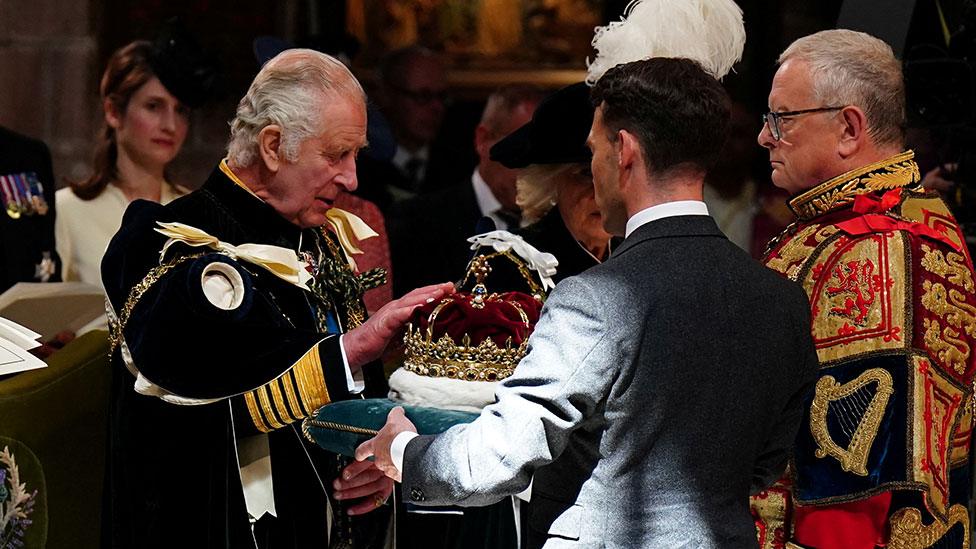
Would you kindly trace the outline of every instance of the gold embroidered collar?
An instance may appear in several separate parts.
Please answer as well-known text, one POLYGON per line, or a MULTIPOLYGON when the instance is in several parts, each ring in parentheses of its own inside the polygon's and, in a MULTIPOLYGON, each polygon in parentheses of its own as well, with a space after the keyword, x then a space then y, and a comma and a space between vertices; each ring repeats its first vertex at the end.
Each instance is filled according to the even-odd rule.
POLYGON ((886 190, 918 184, 921 178, 918 166, 913 160, 914 152, 909 150, 892 157, 842 174, 820 184, 795 197, 789 202, 789 206, 798 218, 805 221, 839 208, 853 203, 856 196, 882 190, 886 190))

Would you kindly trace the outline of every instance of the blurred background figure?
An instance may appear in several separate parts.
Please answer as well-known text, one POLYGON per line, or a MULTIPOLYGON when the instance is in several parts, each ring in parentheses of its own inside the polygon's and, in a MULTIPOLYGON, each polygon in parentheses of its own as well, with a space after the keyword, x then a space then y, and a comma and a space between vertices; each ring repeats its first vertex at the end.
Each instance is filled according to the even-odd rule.
POLYGON ((747 252, 751 250, 754 231, 753 223, 758 209, 756 200, 757 186, 752 173, 758 153, 754 143, 754 138, 757 116, 752 116, 741 103, 733 103, 731 111, 730 130, 728 139, 716 164, 707 174, 703 191, 705 201, 709 211, 722 231, 732 242, 747 252))
POLYGON ((476 229, 482 216, 491 219, 484 230, 499 229, 516 230, 521 224, 515 197, 515 172, 490 158, 489 151, 493 145, 529 120, 542 95, 536 88, 516 85, 502 88, 489 97, 474 136, 474 144, 479 160, 477 167, 463 180, 457 180, 443 190, 402 202, 391 209, 388 220, 394 276, 394 296, 399 295, 433 281, 441 281, 460 276, 471 256, 467 238, 481 231, 476 229))
POLYGON ((55 251, 54 227, 56 215, 54 200, 55 181, 53 176, 51 158, 48 147, 42 142, 0 127, 0 190, 6 215, 0 215, 0 293, 18 282, 38 282, 61 281, 60 261, 55 251))
POLYGON ((417 191, 422 187, 426 177, 431 145, 441 126, 445 110, 447 87, 445 67, 440 58, 431 51, 421 47, 409 47, 391 53, 380 68, 379 104, 391 123, 397 146, 392 162, 405 181, 398 182, 400 190, 417 191))
MULTIPOLYGON (((61 282, 61 261, 55 249, 55 187, 49 148, 42 142, 0 127, 0 195, 3 201, 0 206, 7 215, 0 215, 0 293, 19 282, 61 282)), ((46 358, 75 337, 71 331, 64 331, 30 352, 41 358, 46 358)))
POLYGON ((153 42, 135 41, 119 49, 112 55, 102 76, 99 90, 104 114, 103 124, 97 136, 91 176, 56 192, 56 203, 59 214, 56 220, 57 251, 63 260, 63 279, 101 285, 100 262, 109 241, 120 226, 123 213, 130 202, 137 199, 166 203, 188 192, 168 179, 167 166, 178 154, 187 135, 190 108, 199 106, 205 101, 215 79, 215 66, 202 53, 188 34, 174 23, 166 27, 153 42))
POLYGON ((386 212, 393 204, 455 184, 473 165, 470 148, 460 147, 456 144, 437 140, 444 124, 448 97, 448 87, 444 62, 438 54, 420 46, 411 46, 389 52, 379 66, 379 82, 372 95, 389 123, 395 142, 395 148, 391 158, 385 159, 367 150, 358 165, 359 188, 356 193, 374 202, 386 212))

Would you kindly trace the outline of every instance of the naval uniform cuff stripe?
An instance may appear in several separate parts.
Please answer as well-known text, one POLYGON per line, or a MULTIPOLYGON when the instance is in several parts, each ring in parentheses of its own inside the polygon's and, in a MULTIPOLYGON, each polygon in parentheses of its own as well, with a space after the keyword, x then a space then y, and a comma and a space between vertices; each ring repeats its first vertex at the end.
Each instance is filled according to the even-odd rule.
POLYGON ((306 410, 315 410, 331 401, 325 379, 321 362, 317 345, 309 350, 296 364, 293 368, 295 373, 303 405, 306 410))
POLYGON ((282 428, 286 425, 276 417, 271 402, 270 396, 266 385, 261 387, 257 391, 258 401, 271 427, 275 429, 282 428))
POLYGON ((268 384, 269 389, 275 409, 278 416, 284 424, 289 424, 298 419, 291 414, 286 403, 286 402, 277 378, 268 384))
POLYGON ((252 391, 244 394, 245 403, 249 413, 255 426, 259 431, 267 433, 272 430, 267 424, 262 415, 256 401, 255 392, 252 391))
POLYGON ((282 391, 286 398, 286 403, 292 417, 296 419, 302 419, 308 415, 303 413, 300 407, 295 386, 293 384, 293 379, 289 372, 285 373, 276 380, 280 385, 282 391))

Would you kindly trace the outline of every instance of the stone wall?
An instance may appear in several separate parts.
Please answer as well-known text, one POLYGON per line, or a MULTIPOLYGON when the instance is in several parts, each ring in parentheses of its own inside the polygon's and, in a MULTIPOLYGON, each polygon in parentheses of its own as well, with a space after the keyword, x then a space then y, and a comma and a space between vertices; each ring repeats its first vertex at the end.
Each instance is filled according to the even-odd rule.
POLYGON ((45 141, 51 150, 56 178, 81 177, 87 172, 95 123, 99 115, 93 74, 97 45, 93 22, 92 2, 87 0, 0 0, 0 119, 0 124, 16 131, 45 141))
MULTIPOLYGON (((51 150, 55 177, 60 188, 69 179, 79 179, 89 175, 94 137, 100 126, 102 114, 97 89, 105 61, 114 49, 137 37, 149 38, 151 22, 160 21, 173 13, 190 12, 183 7, 193 2, 173 2, 169 9, 157 8, 144 15, 134 7, 109 0, 0 0, 0 124, 20 133, 43 140, 51 150), (132 11, 126 12, 119 9, 120 4, 132 11), (137 21, 134 11, 145 19, 137 21)), ((283 26, 282 21, 288 17, 295 18, 294 0, 288 0, 272 5, 254 0, 239 3, 228 0, 214 3, 217 7, 210 20, 195 26, 204 27, 235 9, 251 18, 223 28, 228 36, 222 36, 217 49, 232 77, 222 99, 192 113, 189 134, 181 152, 169 169, 172 181, 191 187, 199 185, 223 154, 228 134, 228 122, 233 115, 235 104, 256 66, 250 51, 251 28, 270 35, 283 26)), ((215 41, 208 35, 203 42, 212 47, 215 41)))

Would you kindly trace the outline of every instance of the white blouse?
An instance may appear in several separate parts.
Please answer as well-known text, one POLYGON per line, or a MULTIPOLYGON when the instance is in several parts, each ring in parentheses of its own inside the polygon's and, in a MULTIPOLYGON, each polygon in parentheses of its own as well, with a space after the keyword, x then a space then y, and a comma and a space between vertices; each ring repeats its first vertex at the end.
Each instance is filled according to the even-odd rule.
MULTIPOLYGON (((102 287, 100 264, 108 244, 120 227, 123 215, 129 203, 123 191, 110 183, 94 200, 82 200, 69 188, 62 188, 55 193, 56 213, 55 227, 56 249, 62 261, 62 280, 67 281, 81 281, 102 287)), ((187 192, 181 188, 167 183, 161 189, 161 203, 165 204, 187 192)))

